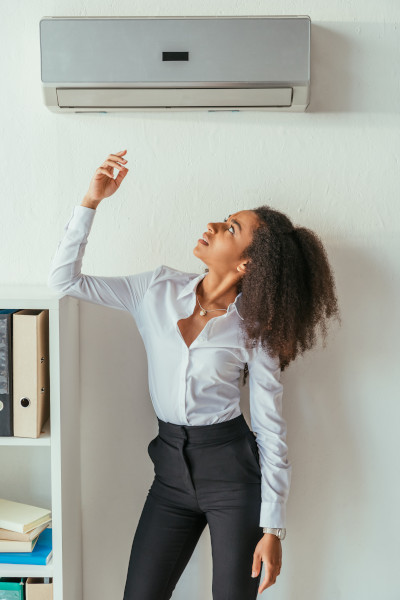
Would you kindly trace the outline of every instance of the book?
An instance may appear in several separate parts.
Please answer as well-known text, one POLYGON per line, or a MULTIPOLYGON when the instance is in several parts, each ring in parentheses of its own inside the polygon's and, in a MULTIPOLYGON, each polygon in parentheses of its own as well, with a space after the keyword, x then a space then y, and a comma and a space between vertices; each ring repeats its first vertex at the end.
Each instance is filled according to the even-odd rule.
POLYGON ((0 553, 19 552, 32 552, 37 542, 39 536, 37 536, 30 541, 1 540, 0 541, 0 553))
POLYGON ((16 532, 5 528, 0 528, 0 540, 25 541, 30 541, 32 540, 47 527, 51 527, 52 523, 51 517, 49 520, 37 527, 25 533, 16 532))
POLYGON ((10 500, 0 498, 0 527, 12 531, 25 533, 35 528, 48 521, 51 514, 51 510, 10 500))
POLYGON ((0 553, 0 563, 2 564, 6 563, 11 564, 47 565, 52 557, 53 552, 52 547, 52 528, 46 528, 38 537, 37 543, 31 552, 8 552, 0 553))

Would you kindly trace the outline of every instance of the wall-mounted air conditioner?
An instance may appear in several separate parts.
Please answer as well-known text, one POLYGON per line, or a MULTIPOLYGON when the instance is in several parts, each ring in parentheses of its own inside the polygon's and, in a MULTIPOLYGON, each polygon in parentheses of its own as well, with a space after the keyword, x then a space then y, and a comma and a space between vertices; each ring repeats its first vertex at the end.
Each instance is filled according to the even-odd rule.
POLYGON ((310 34, 311 22, 309 16, 239 16, 221 17, 44 17, 40 21, 41 73, 44 102, 49 109, 56 112, 117 112, 167 110, 179 111, 222 110, 305 111, 310 101, 310 34))

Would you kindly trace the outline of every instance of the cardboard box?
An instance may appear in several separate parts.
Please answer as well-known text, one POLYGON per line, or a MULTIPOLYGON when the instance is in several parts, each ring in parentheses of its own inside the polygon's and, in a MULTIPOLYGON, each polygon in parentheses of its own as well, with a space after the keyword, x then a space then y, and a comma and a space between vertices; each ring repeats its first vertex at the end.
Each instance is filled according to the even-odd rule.
POLYGON ((53 582, 51 577, 50 579, 50 583, 44 583, 44 578, 36 577, 28 577, 25 586, 25 600, 53 600, 53 582))

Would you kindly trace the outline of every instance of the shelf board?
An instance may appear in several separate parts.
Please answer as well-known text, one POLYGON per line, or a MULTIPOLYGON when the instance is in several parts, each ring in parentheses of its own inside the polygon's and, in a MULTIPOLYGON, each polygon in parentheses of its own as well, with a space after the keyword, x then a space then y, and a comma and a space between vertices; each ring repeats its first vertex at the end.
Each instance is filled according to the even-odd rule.
POLYGON ((0 308, 12 308, 29 309, 39 308, 59 309, 59 301, 61 297, 65 296, 65 293, 59 291, 42 284, 5 284, 2 281, 2 288, 0 292, 0 308))
POLYGON ((49 418, 44 425, 42 432, 39 438, 31 438, 11 436, 0 436, 0 446, 4 445, 9 446, 51 446, 50 422, 49 418))
POLYGON ((8 563, 0 563, 0 577, 53 577, 53 556, 47 565, 14 564, 8 563))

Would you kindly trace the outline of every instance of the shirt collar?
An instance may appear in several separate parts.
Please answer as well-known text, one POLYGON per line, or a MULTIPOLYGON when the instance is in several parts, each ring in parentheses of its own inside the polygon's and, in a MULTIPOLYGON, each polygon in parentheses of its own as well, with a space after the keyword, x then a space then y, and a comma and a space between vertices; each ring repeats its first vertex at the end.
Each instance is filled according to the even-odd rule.
MULTIPOLYGON (((196 289, 197 284, 204 278, 207 273, 203 273, 194 277, 189 279, 189 281, 185 285, 179 294, 177 299, 179 299, 189 294, 194 294, 196 289)), ((240 299, 242 295, 242 292, 239 292, 232 304, 234 307, 239 317, 244 320, 240 314, 238 308, 238 304, 240 307, 240 299)))

